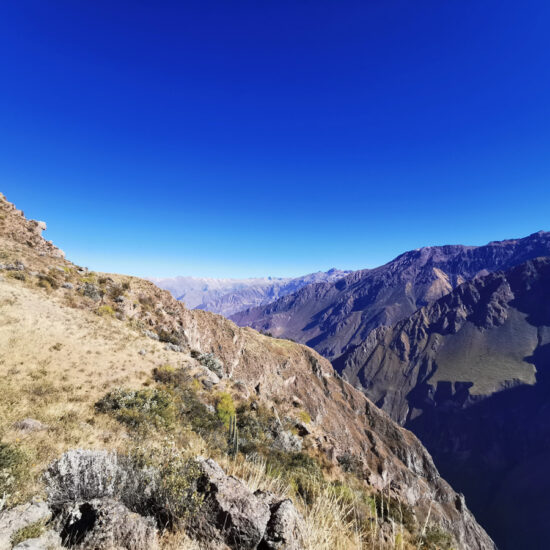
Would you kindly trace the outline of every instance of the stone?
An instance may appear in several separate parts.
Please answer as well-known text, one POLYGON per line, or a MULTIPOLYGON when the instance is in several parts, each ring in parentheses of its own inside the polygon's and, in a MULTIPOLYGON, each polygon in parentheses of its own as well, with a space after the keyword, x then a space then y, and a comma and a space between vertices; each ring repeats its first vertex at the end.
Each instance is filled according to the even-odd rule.
POLYGON ((66 282, 62 284, 62 287, 66 289, 72 289, 74 288, 73 284, 69 282, 66 282))
POLYGON ((82 294, 87 297, 88 297, 94 301, 98 301, 101 300, 101 293, 99 289, 95 284, 89 283, 85 283, 81 287, 82 294))
POLYGON ((0 513, 0 550, 10 550, 12 546, 11 543, 11 537, 19 530, 39 522, 50 520, 52 513, 47 503, 43 502, 33 502, 20 505, 0 513))
POLYGON ((63 547, 61 538, 58 533, 52 530, 48 530, 38 537, 26 540, 13 547, 13 550, 62 550, 63 547))
POLYGON ((147 337, 158 341, 159 340, 159 336, 155 332, 145 329, 144 331, 143 329, 143 334, 147 337))
POLYGON ((171 343, 167 342, 169 343, 166 343, 164 349, 168 351, 170 351, 179 352, 179 353, 183 352, 183 348, 181 346, 171 343))
POLYGON ((304 525, 304 521, 301 515, 296 509, 290 499, 278 500, 268 493, 257 492, 255 494, 269 505, 271 514, 260 548, 263 550, 300 550, 303 548, 302 539, 302 533, 304 525))
POLYGON ((202 534, 209 540, 217 539, 222 541, 232 548, 242 550, 257 548, 263 538, 271 514, 269 507, 263 500, 257 497, 239 480, 232 476, 227 476, 220 466, 213 460, 199 457, 198 462, 202 472, 197 482, 197 491, 204 496, 204 501, 197 518, 197 532, 202 534))
POLYGON ((13 426, 15 429, 26 432, 32 432, 45 430, 50 429, 48 425, 44 424, 37 420, 32 418, 26 418, 16 422, 13 426))
POLYGON ((158 548, 158 540, 155 520, 151 517, 144 517, 130 510, 119 501, 111 499, 93 499, 85 502, 67 503, 62 509, 56 521, 64 545, 84 550, 93 550, 101 548, 111 548, 131 550, 154 550, 158 548))

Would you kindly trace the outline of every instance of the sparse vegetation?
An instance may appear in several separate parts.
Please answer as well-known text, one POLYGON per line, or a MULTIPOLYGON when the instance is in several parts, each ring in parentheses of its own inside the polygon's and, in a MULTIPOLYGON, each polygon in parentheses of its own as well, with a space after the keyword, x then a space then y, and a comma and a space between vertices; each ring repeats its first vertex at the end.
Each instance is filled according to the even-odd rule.
POLYGON ((236 413, 235 405, 232 397, 230 393, 226 392, 221 392, 217 397, 216 406, 216 410, 218 417, 224 425, 228 428, 232 417, 234 417, 236 413))
POLYGON ((45 530, 45 521, 39 521, 27 526, 20 529, 14 533, 11 538, 11 543, 13 547, 24 541, 28 539, 36 538, 40 536, 45 530))
POLYGON ((15 504, 18 500, 19 494, 27 479, 29 466, 28 462, 28 458, 22 450, 13 445, 6 443, 0 443, 0 511, 2 508, 2 504, 15 504))

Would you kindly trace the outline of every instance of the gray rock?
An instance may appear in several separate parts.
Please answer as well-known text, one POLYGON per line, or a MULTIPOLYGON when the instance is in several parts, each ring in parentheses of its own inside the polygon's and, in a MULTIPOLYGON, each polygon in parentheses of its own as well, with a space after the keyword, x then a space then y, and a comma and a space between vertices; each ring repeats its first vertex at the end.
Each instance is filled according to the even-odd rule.
POLYGON ((29 539, 20 543, 13 547, 13 550, 60 550, 63 548, 61 538, 58 533, 52 530, 48 530, 41 535, 40 537, 29 539))
POLYGON ((32 418, 26 418, 16 422, 13 426, 15 429, 26 432, 32 432, 45 430, 50 429, 48 425, 44 424, 37 420, 32 418))
POLYGON ((69 282, 66 282, 62 284, 62 287, 68 289, 73 289, 74 287, 74 285, 73 284, 69 282))
POLYGON ((138 353, 140 354, 138 355, 145 356, 147 352, 145 351, 147 350, 141 349, 140 349, 138 353))
POLYGON ((11 538, 15 533, 21 529, 29 526, 41 521, 48 521, 51 517, 52 513, 47 503, 43 502, 35 502, 24 504, 2 512, 0 514, 0 550, 10 550, 12 546, 11 543, 11 538))
POLYGON ((159 336, 155 332, 145 329, 144 331, 143 329, 143 334, 149 338, 159 341, 159 336))
POLYGON ((179 352, 179 353, 183 352, 183 348, 181 346, 171 343, 167 342, 169 343, 166 343, 164 349, 168 351, 170 351, 179 352))
POLYGON ((80 288, 84 296, 88 297, 94 301, 100 301, 102 296, 99 288, 95 284, 89 283, 84 283, 80 288))
POLYGON ((263 538, 271 514, 269 507, 263 500, 257 497, 239 480, 231 476, 227 476, 218 464, 210 459, 199 458, 198 462, 203 473, 197 481, 197 490, 204 495, 204 501, 196 521, 197 532, 209 540, 221 540, 231 547, 239 550, 254 549, 259 545, 263 538))
POLYGON ((256 491, 255 495, 262 500, 269 506, 271 515, 267 525, 261 546, 262 549, 277 550, 302 550, 303 546, 302 541, 302 535, 304 524, 303 518, 290 499, 279 500, 272 493, 256 491))
POLYGON ((118 296, 113 300, 117 303, 124 303, 125 299, 125 297, 121 295, 118 296))
POLYGON ((303 442, 301 438, 295 435, 288 431, 281 431, 276 436, 273 441, 273 447, 280 450, 287 452, 297 452, 301 451, 303 442))
POLYGON ((158 548, 158 541, 155 520, 150 517, 144 517, 131 511, 120 502, 112 499, 95 499, 85 502, 67 503, 63 508, 56 522, 61 532, 64 546, 69 546, 84 550, 95 550, 101 548, 135 550, 153 550, 158 548))
POLYGON ((62 505, 68 502, 81 502, 104 498, 117 498, 124 494, 131 492, 132 485, 138 482, 135 474, 125 461, 112 452, 84 450, 72 450, 63 454, 61 458, 53 462, 46 471, 44 478, 49 503, 55 507, 62 505))

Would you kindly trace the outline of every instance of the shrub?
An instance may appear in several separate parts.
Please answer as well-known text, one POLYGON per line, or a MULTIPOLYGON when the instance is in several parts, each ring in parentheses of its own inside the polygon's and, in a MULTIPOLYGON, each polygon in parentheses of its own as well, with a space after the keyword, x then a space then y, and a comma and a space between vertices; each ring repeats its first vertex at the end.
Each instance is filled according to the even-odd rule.
POLYGON ((445 531, 440 527, 436 525, 431 525, 426 530, 423 535, 421 535, 418 548, 425 550, 452 550, 454 543, 452 535, 445 531))
POLYGON ((168 392, 158 389, 126 390, 119 388, 110 392, 96 403, 96 409, 101 412, 110 413, 119 421, 134 428, 143 427, 172 427, 175 420, 175 407, 171 396, 168 392))
POLYGON ((20 529, 13 534, 11 538, 11 543, 14 547, 20 543, 29 539, 36 538, 40 537, 45 530, 45 522, 41 520, 35 523, 29 525, 20 529))
POLYGON ((55 289, 59 288, 59 283, 56 277, 51 273, 47 274, 40 274, 39 277, 39 285, 44 287, 45 288, 50 288, 55 289))
POLYGON ((177 448, 173 441, 165 440, 163 445, 159 448, 140 447, 133 452, 131 459, 133 466, 145 480, 152 477, 154 481, 151 499, 147 504, 146 514, 153 513, 161 527, 176 527, 195 514, 202 502, 202 497, 197 493, 196 481, 201 473, 198 463, 193 459, 185 458, 177 448))
POLYGON ((206 367, 213 372, 220 378, 223 376, 223 366, 221 362, 214 354, 210 353, 202 354, 198 355, 198 360, 202 365, 206 367))
POLYGON ((102 305, 97 309, 97 313, 101 316, 112 316, 116 315, 114 310, 111 306, 107 305, 102 305))
POLYGON ((227 392, 221 392, 217 397, 216 410, 218 417, 227 428, 229 427, 230 421, 232 417, 236 414, 236 410, 234 402, 232 396, 227 392))
POLYGON ((191 377, 188 373, 186 369, 182 368, 177 369, 167 364, 153 369, 153 376, 154 380, 162 384, 174 386, 183 386, 187 384, 191 381, 191 377))
POLYGON ((10 503, 15 501, 25 482, 28 477, 28 461, 24 452, 10 444, 4 443, 0 443, 0 503, 3 497, 10 503))
POLYGON ((305 424, 309 424, 311 421, 311 417, 307 411, 303 410, 301 410, 300 412, 299 410, 298 416, 299 420, 305 424))
POLYGON ((168 332, 168 331, 163 328, 160 328, 156 330, 160 342, 169 343, 176 345, 180 345, 180 339, 178 335, 173 333, 168 332))
POLYGON ((24 281, 26 280, 26 277, 24 273, 20 271, 10 271, 9 273, 8 271, 8 276, 12 278, 17 280, 24 281))

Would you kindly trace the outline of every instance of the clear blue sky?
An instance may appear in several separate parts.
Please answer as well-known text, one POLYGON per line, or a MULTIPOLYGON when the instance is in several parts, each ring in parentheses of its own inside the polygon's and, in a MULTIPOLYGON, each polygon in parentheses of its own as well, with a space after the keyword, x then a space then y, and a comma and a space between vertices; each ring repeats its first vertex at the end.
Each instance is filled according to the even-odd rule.
POLYGON ((506 0, 362 1, 184 1, 6 0, 0 5, 0 189, 31 217, 48 221, 47 236, 67 252, 70 259, 94 269, 148 275, 192 275, 225 276, 295 275, 335 266, 352 269, 379 265, 403 251, 425 245, 451 243, 479 244, 550 228, 550 2, 506 0))

